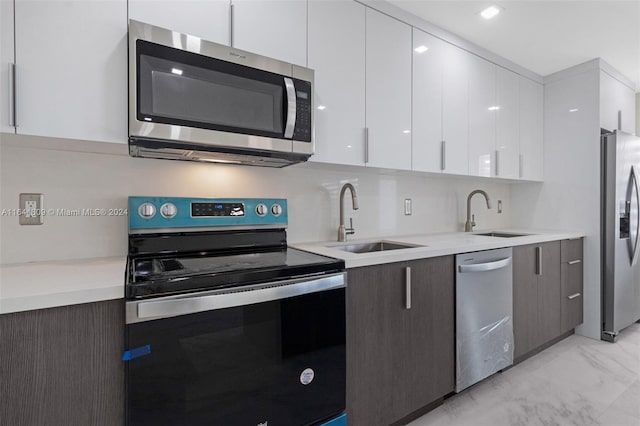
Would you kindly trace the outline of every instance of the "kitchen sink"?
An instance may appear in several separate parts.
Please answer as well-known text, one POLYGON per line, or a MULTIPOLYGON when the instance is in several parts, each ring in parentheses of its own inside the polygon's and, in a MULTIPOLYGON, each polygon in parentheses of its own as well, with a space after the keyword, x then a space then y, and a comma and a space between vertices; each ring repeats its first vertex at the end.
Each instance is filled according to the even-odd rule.
POLYGON ((377 242, 354 244, 334 246, 328 246, 331 248, 343 251, 354 253, 365 253, 387 251, 392 250, 412 248, 419 247, 425 247, 421 245, 409 244, 385 241, 377 241, 377 242))
POLYGON ((500 232, 489 232, 485 233, 476 233, 472 235, 498 237, 505 238, 518 237, 532 235, 532 234, 509 233, 508 233, 500 232))

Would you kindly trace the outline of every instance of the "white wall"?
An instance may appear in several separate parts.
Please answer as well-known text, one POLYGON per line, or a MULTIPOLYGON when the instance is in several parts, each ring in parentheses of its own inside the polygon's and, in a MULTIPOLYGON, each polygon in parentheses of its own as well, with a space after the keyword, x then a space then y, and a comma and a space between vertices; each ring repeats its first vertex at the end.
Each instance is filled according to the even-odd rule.
MULTIPOLYGON (((458 178, 312 164, 305 164, 279 169, 132 158, 128 156, 125 146, 3 134, 0 140, 0 208, 17 208, 19 192, 43 192, 45 208, 125 208, 129 195, 216 197, 281 197, 289 199, 289 226, 288 237, 290 242, 328 241, 336 238, 338 223, 338 194, 342 183, 351 182, 356 186, 361 209, 353 213, 348 202, 345 214, 353 217, 356 234, 350 239, 371 237, 462 231, 466 213, 466 197, 472 189, 485 189, 494 201, 494 208, 488 212, 481 197, 474 197, 472 206, 479 229, 511 226, 510 184, 502 181, 473 178, 458 178), (413 216, 403 216, 403 198, 413 198, 413 216), (496 208, 498 199, 503 201, 504 214, 497 214, 496 208)), ((42 226, 19 226, 17 217, 0 216, 1 251, 0 263, 116 256, 126 256, 127 217, 46 217, 42 226)))
POLYGON ((596 339, 600 338, 600 215, 599 207, 600 163, 599 136, 600 132, 599 95, 600 69, 593 69, 575 75, 545 83, 544 116, 545 123, 544 140, 544 184, 525 184, 512 186, 512 222, 515 227, 529 226, 552 229, 574 229, 586 232, 584 252, 584 324, 576 329, 578 333, 596 339))

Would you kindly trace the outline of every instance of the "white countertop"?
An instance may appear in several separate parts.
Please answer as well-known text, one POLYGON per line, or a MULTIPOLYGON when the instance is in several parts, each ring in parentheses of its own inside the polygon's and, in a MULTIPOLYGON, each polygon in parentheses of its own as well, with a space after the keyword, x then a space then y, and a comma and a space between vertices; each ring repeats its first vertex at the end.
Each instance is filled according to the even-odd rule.
POLYGON ((55 307, 124 298, 124 286, 126 258, 109 258, 62 261, 38 262, 18 264, 0 265, 0 314, 55 307))
MULTIPOLYGON (((124 298, 124 287, 126 259, 122 257, 95 259, 41 262, 4 265, 0 265, 0 314, 124 298)), ((482 236, 462 232, 354 240, 346 243, 328 242, 297 244, 292 245, 299 249, 344 260, 347 268, 358 267, 485 250, 559 240, 584 237, 585 233, 577 231, 553 231, 521 229, 501 229, 500 232, 523 233, 527 236, 506 238, 482 236), (343 245, 372 242, 380 240, 418 245, 422 247, 359 254, 343 251, 332 247, 343 245)), ((489 231, 475 231, 480 233, 489 231)))
POLYGON ((362 267, 371 265, 405 261, 433 257, 524 245, 541 243, 551 241, 584 237, 586 233, 578 231, 570 231, 519 229, 502 229, 498 230, 477 230, 472 233, 461 232, 432 234, 424 235, 352 240, 345 243, 329 242, 294 244, 292 246, 299 249, 344 260, 346 268, 362 267), (374 242, 376 241, 385 241, 412 244, 422 246, 403 249, 366 253, 352 253, 334 248, 336 246, 374 242), (474 235, 491 231, 509 233, 528 234, 520 237, 497 237, 474 235))

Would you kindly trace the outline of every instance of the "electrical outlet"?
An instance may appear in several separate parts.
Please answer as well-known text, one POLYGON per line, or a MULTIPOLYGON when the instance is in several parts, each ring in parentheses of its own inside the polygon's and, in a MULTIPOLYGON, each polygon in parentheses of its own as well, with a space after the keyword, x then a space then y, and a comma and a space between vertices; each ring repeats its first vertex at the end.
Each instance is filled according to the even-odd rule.
POLYGON ((502 204, 502 200, 498 200, 498 214, 501 214, 503 211, 502 204))
POLYGON ((19 225, 38 225, 43 224, 44 219, 43 204, 43 194, 35 193, 21 193, 19 196, 19 208, 22 214, 19 215, 19 225))
POLYGON ((408 198, 404 200, 404 214, 407 215, 412 215, 412 199, 408 198))

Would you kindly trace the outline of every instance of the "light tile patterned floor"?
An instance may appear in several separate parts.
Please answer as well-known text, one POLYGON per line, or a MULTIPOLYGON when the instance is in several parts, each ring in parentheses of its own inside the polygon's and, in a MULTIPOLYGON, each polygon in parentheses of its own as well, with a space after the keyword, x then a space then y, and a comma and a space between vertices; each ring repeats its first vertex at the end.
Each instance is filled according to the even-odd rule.
POLYGON ((640 426, 640 324, 635 324, 622 332, 615 344, 590 339, 575 335, 568 338, 503 373, 499 373, 459 394, 447 399, 442 406, 411 423, 410 426, 550 426, 554 425, 597 426, 640 426))

